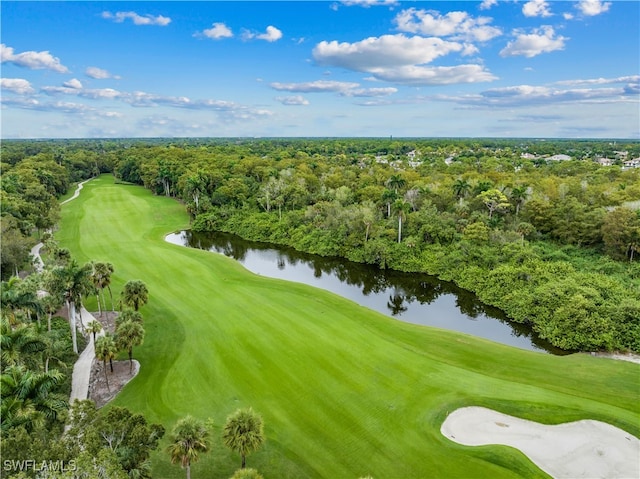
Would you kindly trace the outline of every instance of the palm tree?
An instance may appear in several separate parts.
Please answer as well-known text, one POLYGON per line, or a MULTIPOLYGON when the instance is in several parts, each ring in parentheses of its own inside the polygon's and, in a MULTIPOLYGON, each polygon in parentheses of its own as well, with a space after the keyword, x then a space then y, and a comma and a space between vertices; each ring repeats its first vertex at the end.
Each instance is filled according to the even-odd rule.
POLYGON ((112 360, 115 356, 117 351, 114 339, 111 334, 107 334, 96 339, 95 346, 95 355, 97 359, 103 361, 104 372, 108 390, 110 391, 107 374, 107 364, 106 366, 107 359, 110 363, 112 374, 113 370, 112 360))
POLYGON ((44 312, 47 313, 47 329, 50 333, 51 329, 51 320, 54 314, 61 308, 62 304, 61 298, 57 295, 47 294, 40 298, 40 300, 44 312))
POLYGON ((2 399, 0 406, 0 427, 3 431, 18 425, 23 425, 30 431, 34 426, 44 424, 44 420, 55 420, 62 411, 68 407, 68 402, 60 395, 51 392, 65 376, 55 369, 46 373, 37 373, 28 369, 22 365, 14 365, 5 369, 0 377, 0 392, 2 399))
POLYGON ((71 260, 66 266, 60 266, 53 269, 49 281, 49 290, 61 293, 67 305, 69 313, 70 326, 72 335, 73 349, 76 354, 78 353, 76 326, 76 304, 81 304, 82 297, 90 292, 93 286, 90 281, 91 265, 86 263, 83 267, 79 266, 75 260, 71 260))
POLYGON ((66 367, 66 365, 60 358, 61 355, 66 353, 68 348, 67 335, 62 331, 57 329, 53 331, 49 331, 45 334, 42 337, 45 347, 42 352, 44 364, 44 372, 49 373, 49 363, 53 358, 61 367, 66 367))
POLYGON ((35 364, 35 356, 46 348, 45 342, 42 338, 36 331, 33 323, 29 324, 21 324, 13 328, 6 317, 2 317, 0 321, 0 349, 1 353, 0 357, 3 370, 8 366, 28 363, 30 365, 35 364))
POLYGON ((110 285, 110 278, 113 271, 113 267, 110 263, 98 262, 91 262, 92 269, 90 279, 96 291, 97 300, 99 313, 102 314, 106 309, 106 302, 104 296, 104 288, 110 285), (102 305, 101 307, 100 296, 102 297, 102 305))
POLYGON ((386 202, 387 208, 387 217, 391 217, 391 204, 398 198, 397 193, 396 194, 393 190, 387 189, 383 192, 382 196, 382 200, 386 202))
POLYGON ((140 280, 128 280, 121 293, 121 305, 130 306, 136 311, 138 311, 139 307, 147 303, 148 299, 148 290, 145 283, 140 280))
POLYGON ((521 185, 512 188, 511 193, 511 198, 515 203, 515 212, 517 218, 521 207, 524 203, 528 195, 528 185, 521 185))
POLYGON ((191 416, 187 416, 178 421, 172 430, 171 443, 167 449, 170 455, 172 464, 180 462, 181 466, 186 469, 186 475, 187 479, 191 478, 190 469, 191 463, 198 461, 200 453, 208 451, 209 447, 209 434, 205 424, 191 416))
POLYGON ((132 321, 125 321, 120 323, 116 329, 116 344, 119 350, 127 350, 130 363, 130 375, 132 371, 132 352, 133 346, 138 346, 143 343, 145 331, 141 323, 132 321))
POLYGON ((263 428, 263 421, 261 416, 253 411, 251 407, 246 409, 239 409, 229 416, 223 430, 223 440, 225 445, 233 451, 239 453, 242 459, 241 468, 245 468, 246 462, 246 455, 259 449, 263 444, 265 440, 263 428))
POLYGON ((401 241, 402 233, 402 220, 406 217, 406 213, 410 210, 410 204, 404 200, 400 199, 395 201, 394 206, 394 210, 398 215, 398 243, 402 242, 401 241))
POLYGON ((471 189, 471 185, 464 179, 459 179, 454 182, 452 187, 454 192, 455 197, 460 200, 467 196, 471 189))
POLYGON ((0 304, 2 312, 9 320, 11 324, 16 324, 20 322, 22 318, 28 319, 32 313, 38 314, 43 311, 42 305, 37 296, 36 292, 32 290, 23 280, 16 276, 12 276, 8 281, 2 281, 0 284, 0 304))
POLYGON ((117 316, 115 320, 116 329, 122 323, 128 321, 136 322, 142 324, 143 324, 143 318, 141 313, 128 308, 127 308, 120 312, 117 316))
POLYGON ((185 195, 191 196, 195 205, 195 213, 198 214, 199 212, 199 200, 201 195, 206 192, 206 179, 200 171, 198 171, 187 178, 184 190, 185 195))
POLYGON ((96 334, 102 332, 103 328, 102 324, 99 321, 95 320, 90 321, 87 326, 87 331, 91 333, 92 333, 94 344, 95 345, 96 338, 96 334))
POLYGON ((402 188, 406 185, 406 180, 399 175, 400 174, 396 174, 394 175, 393 175, 388 179, 386 183, 389 188, 393 189, 396 194, 397 196, 398 194, 398 190, 402 188))
POLYGON ((536 231, 535 227, 529 223, 525 222, 520 222, 516 228, 516 232, 520 235, 521 239, 521 244, 524 245, 524 241, 525 237, 530 235, 536 231))

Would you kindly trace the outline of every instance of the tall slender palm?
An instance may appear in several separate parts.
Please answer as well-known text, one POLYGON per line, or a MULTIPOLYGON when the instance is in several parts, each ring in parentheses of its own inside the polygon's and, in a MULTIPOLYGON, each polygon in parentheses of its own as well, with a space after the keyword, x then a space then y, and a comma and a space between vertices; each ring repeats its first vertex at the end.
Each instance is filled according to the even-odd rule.
POLYGON ((61 308, 62 304, 62 299, 58 295, 52 294, 47 294, 40 298, 43 310, 47 315, 47 330, 51 332, 51 320, 54 314, 61 308))
MULTIPOLYGON (((92 269, 91 276, 91 280, 95 288, 98 295, 98 303, 99 311, 104 312, 106 309, 106 302, 104 293, 104 289, 108 288, 111 296, 110 284, 111 280, 111 275, 114 271, 113 265, 111 263, 101 262, 91 262, 92 269), (100 294, 102 297, 102 309, 100 305, 100 294)), ((113 310, 113 299, 111 299, 112 307, 113 310)))
POLYGON ((391 206, 394 201, 397 200, 398 196, 397 193, 390 189, 385 189, 382 195, 382 200, 386 203, 387 207, 387 217, 391 217, 391 206))
POLYGON ((46 332, 42 337, 45 347, 42 352, 42 358, 44 365, 44 372, 49 373, 49 364, 51 360, 55 360, 59 366, 66 367, 66 364, 61 360, 61 356, 67 352, 68 346, 67 335, 62 331, 57 329, 55 330, 46 332))
POLYGON ((202 173, 203 172, 198 171, 187 178, 184 190, 185 195, 190 196, 194 202, 195 208, 195 213, 198 214, 199 210, 200 198, 202 194, 206 193, 206 179, 202 173))
POLYGON ((97 339, 95 345, 95 355, 97 359, 103 361, 104 372, 108 390, 110 391, 107 373, 107 361, 110 361, 111 371, 113 374, 113 369, 112 360, 115 356, 117 351, 114 339, 111 334, 107 334, 98 338, 97 339))
POLYGON ((136 311, 138 311, 139 307, 147 303, 148 299, 148 290, 146 284, 140 280, 128 280, 121 293, 121 305, 132 307, 136 311))
POLYGON ((96 336, 100 332, 104 329, 103 328, 102 324, 98 321, 97 320, 93 320, 88 323, 87 327, 87 331, 92 334, 94 343, 95 346, 96 336))
POLYGON ((71 332, 72 336, 73 349, 76 354, 78 353, 76 326, 76 305, 81 304, 83 296, 91 292, 93 287, 90 281, 91 265, 87 264, 79 266, 75 260, 71 260, 66 266, 59 266, 53 269, 49 281, 49 289, 62 295, 68 307, 71 332))
POLYGON ((262 417, 253 411, 251 407, 246 409, 239 409, 229 416, 223 430, 223 440, 225 445, 233 451, 239 453, 242 459, 241 468, 245 468, 246 464, 246 456, 260 448, 264 444, 265 440, 262 417))
POLYGON ((393 189, 396 194, 397 196, 398 194, 398 190, 402 188, 406 185, 406 180, 399 175, 400 174, 396 174, 394 175, 393 175, 388 179, 386 183, 389 188, 393 189))
POLYGON ((143 343, 145 331, 141 323, 129 320, 120 323, 116 329, 116 345, 119 350, 127 350, 130 364, 130 375, 132 371, 132 352, 133 346, 138 346, 143 343))
POLYGON ((170 455, 172 464, 180 463, 182 467, 186 469, 186 478, 190 479, 191 475, 190 467, 192 462, 196 462, 199 458, 200 453, 208 451, 209 447, 209 434, 205 424, 191 416, 186 416, 178 421, 172 430, 171 443, 167 449, 170 455))
POLYGON ((527 198, 528 194, 528 185, 520 185, 512 188, 511 193, 511 198, 515 204, 515 212, 517 218, 521 207, 524 203, 527 198))
POLYGON ((409 203, 402 199, 398 199, 394 204, 394 210, 398 216, 398 243, 402 242, 401 241, 402 235, 402 222, 406 215, 409 211, 411 207, 409 203))

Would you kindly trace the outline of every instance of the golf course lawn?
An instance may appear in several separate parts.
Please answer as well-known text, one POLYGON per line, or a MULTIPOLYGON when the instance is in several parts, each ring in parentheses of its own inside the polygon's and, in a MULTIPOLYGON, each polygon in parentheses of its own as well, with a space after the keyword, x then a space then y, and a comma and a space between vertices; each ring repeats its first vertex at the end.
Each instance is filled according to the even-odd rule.
MULTIPOLYGON (((226 417, 238 408, 250 406, 263 416, 267 440, 263 449, 247 457, 247 466, 256 468, 268 479, 303 478, 354 479, 371 474, 375 479, 548 477, 517 450, 499 446, 464 447, 446 439, 439 431, 446 414, 462 406, 484 406, 507 414, 549 424, 584 419, 601 419, 640 437, 640 365, 581 354, 561 357, 521 350, 458 333, 404 323, 369 310, 333 294, 304 285, 254 275, 228 257, 165 243, 164 235, 189 226, 184 206, 172 199, 154 196, 142 187, 116 184, 112 176, 104 175, 85 184, 78 198, 62 206, 62 219, 55 238, 81 263, 91 260, 111 262, 116 267, 112 287, 116 298, 125 281, 138 278, 148 285, 150 300, 142 309, 146 334, 144 345, 133 350, 142 367, 139 374, 112 403, 144 414, 149 421, 162 423, 168 431, 153 459, 153 478, 185 478, 180 465, 172 465, 166 452, 169 432, 178 419, 188 414, 213 421, 211 450, 192 466, 192 478, 229 478, 240 465, 240 457, 222 446, 221 433, 226 417)), ((88 309, 98 309, 89 299, 88 309)))

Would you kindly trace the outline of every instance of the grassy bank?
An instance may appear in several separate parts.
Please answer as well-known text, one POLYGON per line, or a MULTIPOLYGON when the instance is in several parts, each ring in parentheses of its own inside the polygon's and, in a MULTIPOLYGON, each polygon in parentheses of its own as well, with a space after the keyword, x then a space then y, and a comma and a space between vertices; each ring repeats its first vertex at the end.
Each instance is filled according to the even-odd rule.
MULTIPOLYGON (((80 260, 109 261, 115 265, 114 294, 128 278, 146 281, 150 294, 150 303, 142 308, 147 332, 144 345, 133 352, 142 365, 139 375, 115 401, 170 429, 177 419, 187 414, 214 420, 214 448, 192 467, 193 478, 229 478, 241 460, 222 446, 220 435, 226 416, 238 407, 251 406, 265 417, 267 443, 261 451, 247 458, 249 467, 256 467, 268 478, 355 478, 369 474, 378 479, 440 477, 546 477, 518 451, 503 447, 464 448, 440 436, 439 427, 448 412, 465 405, 481 405, 549 424, 587 418, 604 420, 640 436, 639 414, 640 365, 580 355, 558 357, 520 350, 456 333, 404 323, 370 311, 333 294, 302 285, 255 276, 227 257, 167 244, 163 235, 189 225, 183 206, 168 198, 155 197, 141 187, 114 184, 113 177, 104 176, 86 183, 79 198, 63 206, 61 226, 55 237, 80 260)), ((184 477, 184 471, 170 463, 164 449, 153 456, 154 478, 184 477)))

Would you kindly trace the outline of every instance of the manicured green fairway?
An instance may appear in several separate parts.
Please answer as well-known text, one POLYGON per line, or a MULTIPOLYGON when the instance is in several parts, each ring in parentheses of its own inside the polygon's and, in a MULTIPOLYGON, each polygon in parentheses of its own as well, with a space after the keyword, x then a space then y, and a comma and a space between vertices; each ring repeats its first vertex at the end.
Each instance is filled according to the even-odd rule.
MULTIPOLYGON (((463 447, 445 439, 438 430, 447 413, 464 405, 482 405, 509 414, 548 423, 590 418, 607 421, 640 437, 640 365, 581 355, 558 357, 520 350, 455 333, 403 323, 368 310, 332 294, 305 286, 253 275, 230 258, 167 244, 164 234, 189 226, 183 207, 172 199, 155 197, 140 187, 116 185, 112 177, 103 176, 86 184, 79 198, 65 205, 58 240, 79 260, 112 261, 116 271, 114 295, 127 279, 141 279, 149 285, 150 303, 142 308, 147 334, 144 345, 133 352, 142 365, 139 375, 114 402, 145 414, 149 420, 163 423, 168 430, 185 414, 214 419, 214 448, 192 467, 192 478, 229 478, 241 460, 223 447, 220 437, 225 417, 239 407, 251 406, 265 418, 267 446, 247 459, 248 467, 258 468, 267 479, 302 478, 353 479, 370 474, 376 479, 542 477, 547 477, 518 451, 504 447, 463 447)), ((168 462, 166 439, 153 459, 154 478, 183 478, 184 471, 168 462)))

